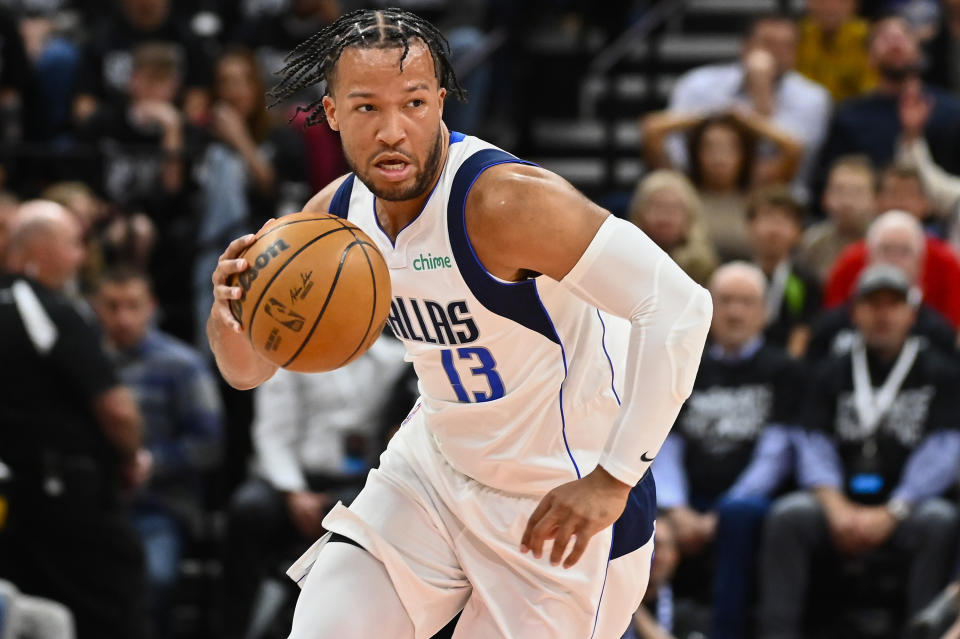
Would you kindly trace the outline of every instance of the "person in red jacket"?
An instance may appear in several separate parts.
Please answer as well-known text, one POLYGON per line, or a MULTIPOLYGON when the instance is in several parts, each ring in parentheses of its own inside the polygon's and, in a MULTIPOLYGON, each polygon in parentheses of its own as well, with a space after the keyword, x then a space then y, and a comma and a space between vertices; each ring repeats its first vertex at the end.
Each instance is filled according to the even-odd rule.
POLYGON ((924 235, 922 228, 915 217, 903 211, 888 211, 876 219, 868 230, 866 239, 850 246, 840 254, 828 277, 824 301, 826 308, 838 306, 849 299, 858 275, 868 263, 892 263, 906 271, 921 288, 924 302, 945 316, 954 327, 960 327, 960 259, 946 242, 924 235))

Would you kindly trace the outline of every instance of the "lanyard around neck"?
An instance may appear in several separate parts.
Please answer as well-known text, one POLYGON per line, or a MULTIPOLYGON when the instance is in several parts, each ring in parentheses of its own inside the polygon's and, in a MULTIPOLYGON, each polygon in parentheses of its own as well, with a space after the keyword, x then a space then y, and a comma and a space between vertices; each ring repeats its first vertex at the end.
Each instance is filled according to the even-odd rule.
POLYGON ((878 392, 874 391, 868 368, 865 345, 859 337, 851 347, 855 406, 861 426, 868 436, 873 434, 891 407, 917 357, 920 347, 920 338, 910 337, 904 345, 892 369, 878 392))
POLYGON ((791 270, 789 260, 784 260, 778 264, 772 275, 770 283, 767 291, 766 302, 766 319, 767 325, 773 324, 779 317, 780 311, 785 293, 787 283, 791 270))

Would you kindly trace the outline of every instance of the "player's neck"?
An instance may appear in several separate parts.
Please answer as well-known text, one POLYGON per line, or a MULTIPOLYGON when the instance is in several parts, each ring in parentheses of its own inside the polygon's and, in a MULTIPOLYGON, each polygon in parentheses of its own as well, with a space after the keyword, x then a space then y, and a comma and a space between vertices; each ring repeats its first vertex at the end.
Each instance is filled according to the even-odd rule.
POLYGON ((375 212, 381 227, 390 238, 395 241, 398 234, 403 229, 419 215, 433 191, 441 175, 446 164, 449 147, 449 130, 443 125, 442 136, 441 157, 429 186, 422 195, 411 199, 399 201, 391 201, 375 198, 375 212))

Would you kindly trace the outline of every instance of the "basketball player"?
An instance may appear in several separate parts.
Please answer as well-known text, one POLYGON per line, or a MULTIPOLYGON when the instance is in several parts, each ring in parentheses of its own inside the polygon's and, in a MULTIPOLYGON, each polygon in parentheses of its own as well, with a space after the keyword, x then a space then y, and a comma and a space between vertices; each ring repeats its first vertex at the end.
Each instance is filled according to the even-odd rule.
MULTIPOLYGON (((434 26, 403 10, 351 11, 293 50, 274 96, 280 100, 316 82, 326 94, 310 107, 310 123, 326 122, 340 133, 352 172, 326 187, 309 202, 305 210, 334 213, 356 223, 375 241, 389 265, 394 298, 387 324, 405 345, 419 377, 421 396, 351 507, 336 506, 322 523, 329 532, 290 571, 303 587, 290 634, 296 639, 428 638, 463 609, 454 638, 620 638, 644 593, 651 560, 655 488, 649 467, 693 384, 711 316, 710 297, 638 229, 594 205, 558 176, 472 137, 447 130, 441 118, 447 93, 463 96, 449 62, 447 44, 434 26)), ((252 388, 272 376, 276 367, 255 354, 227 307, 241 290, 226 285, 227 277, 249 267, 238 255, 253 239, 249 235, 230 243, 213 275, 216 300, 208 324, 209 340, 223 376, 237 388, 252 388)))

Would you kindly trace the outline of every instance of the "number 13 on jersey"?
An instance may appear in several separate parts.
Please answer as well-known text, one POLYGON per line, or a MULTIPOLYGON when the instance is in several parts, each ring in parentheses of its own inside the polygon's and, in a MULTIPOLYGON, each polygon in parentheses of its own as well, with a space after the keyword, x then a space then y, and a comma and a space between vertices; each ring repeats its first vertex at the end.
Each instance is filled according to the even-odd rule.
POLYGON ((459 401, 464 403, 473 402, 484 402, 498 399, 504 396, 505 391, 502 379, 496 369, 496 362, 487 348, 479 347, 466 347, 454 349, 444 349, 441 353, 442 364, 459 401), (475 376, 485 376, 490 392, 480 391, 474 391, 472 400, 470 394, 464 387, 459 373, 454 361, 454 352, 459 360, 466 360, 477 365, 469 367, 470 372, 475 376))

